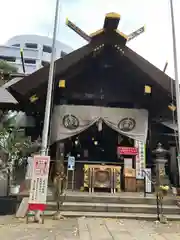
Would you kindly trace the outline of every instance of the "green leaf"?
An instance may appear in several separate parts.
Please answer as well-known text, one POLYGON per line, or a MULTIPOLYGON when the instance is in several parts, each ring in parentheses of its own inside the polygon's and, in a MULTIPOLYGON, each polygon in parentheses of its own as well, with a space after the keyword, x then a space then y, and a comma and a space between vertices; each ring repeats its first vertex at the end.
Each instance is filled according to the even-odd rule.
POLYGON ((17 73, 17 68, 14 66, 3 60, 0 60, 0 71, 1 71, 6 74, 7 73, 17 73))

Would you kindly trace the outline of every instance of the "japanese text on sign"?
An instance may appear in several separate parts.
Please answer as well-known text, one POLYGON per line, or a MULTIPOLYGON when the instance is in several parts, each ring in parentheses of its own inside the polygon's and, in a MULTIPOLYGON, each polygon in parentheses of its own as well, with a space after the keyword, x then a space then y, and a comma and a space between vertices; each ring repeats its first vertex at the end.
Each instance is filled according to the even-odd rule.
POLYGON ((47 189, 48 181, 49 166, 50 162, 50 157, 48 156, 35 156, 33 160, 33 171, 32 176, 30 193, 29 200, 29 204, 37 204, 37 208, 38 208, 38 204, 46 204, 47 189))
POLYGON ((143 142, 139 141, 135 141, 135 147, 136 147, 138 151, 138 155, 137 153, 135 160, 136 160, 136 179, 142 179, 144 178, 143 173, 143 171, 146 165, 146 160, 145 145, 143 142))
POLYGON ((137 155, 137 148, 135 147, 122 147, 118 146, 117 150, 118 154, 125 155, 137 155))
POLYGON ((68 170, 73 171, 75 167, 75 157, 73 156, 69 156, 68 159, 68 170))

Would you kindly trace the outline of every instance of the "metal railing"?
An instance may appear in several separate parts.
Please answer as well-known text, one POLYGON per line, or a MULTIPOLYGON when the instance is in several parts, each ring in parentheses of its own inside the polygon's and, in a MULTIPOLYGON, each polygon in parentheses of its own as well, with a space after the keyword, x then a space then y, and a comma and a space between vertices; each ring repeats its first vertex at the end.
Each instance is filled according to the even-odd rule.
MULTIPOLYGON (((156 183, 154 180, 153 182, 149 175, 145 170, 142 170, 144 177, 144 196, 145 198, 147 193, 146 190, 146 177, 147 177, 149 181, 150 181, 152 185, 156 185, 156 183)), ((151 185, 151 187, 152 187, 152 186, 151 185)), ((151 192, 152 192, 152 191, 151 190, 151 192)))
MULTIPOLYGON (((160 221, 161 219, 162 214, 163 216, 163 203, 161 198, 160 200, 159 193, 156 189, 156 209, 157 217, 157 221, 160 221)), ((145 170, 142 170, 144 175, 144 197, 146 197, 146 178, 148 178, 148 179, 151 183, 153 185, 157 187, 157 183, 156 181, 152 181, 152 179, 150 179, 150 177, 145 170)))

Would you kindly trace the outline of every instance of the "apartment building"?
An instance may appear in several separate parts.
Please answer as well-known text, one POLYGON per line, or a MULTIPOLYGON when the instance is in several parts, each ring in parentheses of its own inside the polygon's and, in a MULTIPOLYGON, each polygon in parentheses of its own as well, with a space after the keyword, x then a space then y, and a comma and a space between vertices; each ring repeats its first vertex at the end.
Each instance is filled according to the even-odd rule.
MULTIPOLYGON (((20 53, 20 49, 23 49, 24 62, 25 68, 25 74, 29 74, 35 71, 49 63, 50 61, 52 50, 52 39, 48 37, 44 36, 34 35, 19 35, 13 37, 6 42, 5 45, 0 45, 0 60, 4 60, 13 65, 17 68, 19 73, 23 73, 22 63, 20 53)), ((56 41, 56 59, 57 59, 73 51, 73 49, 64 43, 60 42, 61 41, 56 41)))

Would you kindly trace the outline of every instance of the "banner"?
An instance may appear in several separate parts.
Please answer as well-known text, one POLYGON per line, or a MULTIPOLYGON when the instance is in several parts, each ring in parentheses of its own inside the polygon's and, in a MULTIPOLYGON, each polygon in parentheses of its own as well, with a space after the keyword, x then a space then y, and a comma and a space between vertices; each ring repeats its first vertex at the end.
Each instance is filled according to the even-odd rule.
POLYGON ((150 168, 145 168, 144 170, 145 184, 145 192, 147 193, 151 193, 152 191, 152 181, 151 183, 152 179, 151 170, 150 168))
POLYGON ((114 108, 104 107, 90 106, 68 105, 61 105, 59 106, 55 106, 53 113, 52 120, 52 124, 51 141, 52 143, 57 141, 71 137, 80 133, 99 121, 103 121, 105 123, 111 128, 121 134, 133 139, 141 141, 145 143, 146 142, 148 126, 148 111, 143 109, 136 109, 114 108))
POLYGON ((137 148, 137 154, 135 158, 136 166, 136 179, 142 179, 144 178, 143 171, 145 169, 146 165, 146 148, 144 143, 140 141, 135 141, 135 148, 137 148))
POLYGON ((29 201, 29 210, 39 210, 44 211, 46 206, 47 189, 48 185, 48 178, 50 161, 50 157, 48 156, 34 156, 33 163, 33 167, 31 183, 29 201))

